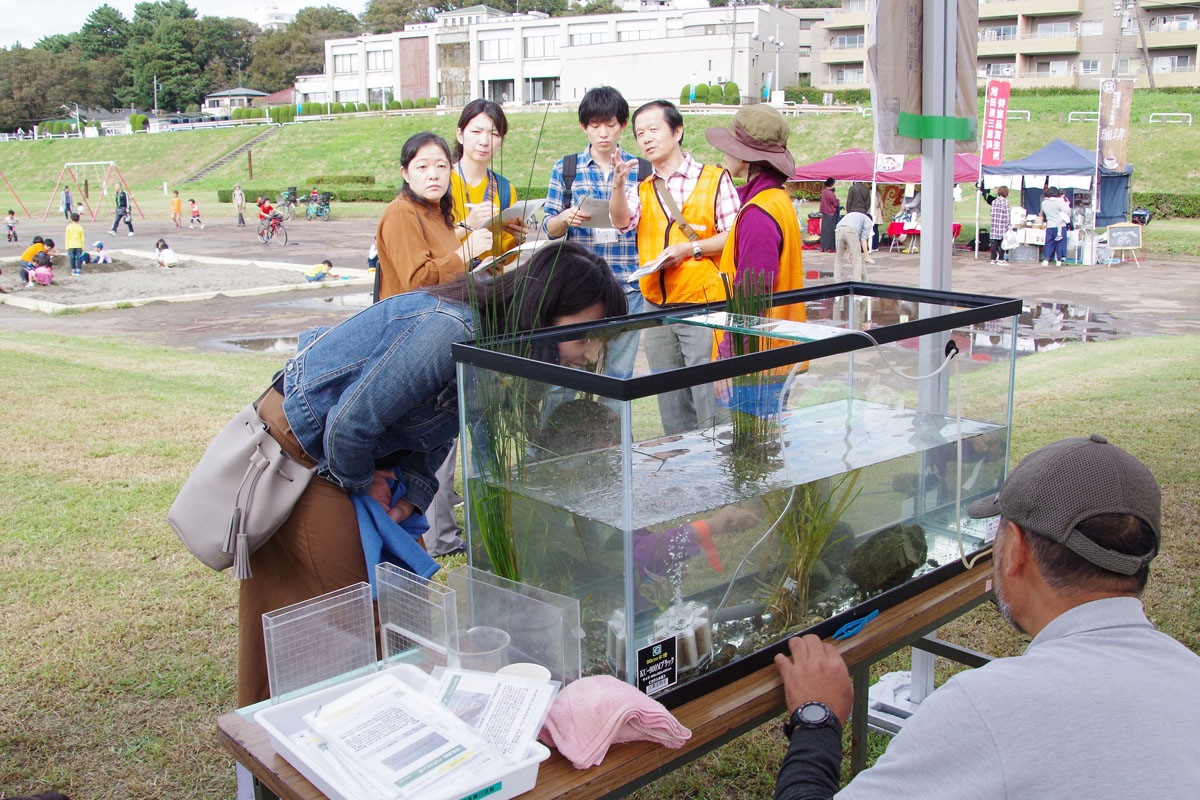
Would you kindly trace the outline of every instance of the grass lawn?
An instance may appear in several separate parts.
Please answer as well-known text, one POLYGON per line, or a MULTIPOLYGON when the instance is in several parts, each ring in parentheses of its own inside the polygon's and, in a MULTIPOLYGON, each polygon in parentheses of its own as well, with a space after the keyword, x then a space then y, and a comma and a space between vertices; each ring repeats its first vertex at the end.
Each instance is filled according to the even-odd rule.
MULTIPOLYGON (((206 570, 186 552, 163 520, 170 501, 213 434, 267 381, 281 359, 273 356, 224 353, 199 354, 108 339, 36 335, 0 335, 0 401, 9 411, 0 422, 0 568, 0 788, 7 795, 56 788, 75 797, 167 800, 234 796, 232 764, 215 745, 213 720, 234 706, 237 584, 227 575, 206 570)), ((1152 621, 1196 650, 1200 650, 1200 547, 1192 533, 1200 522, 1200 434, 1195 424, 1200 398, 1197 383, 1200 337, 1169 337, 1072 346, 1019 361, 1013 448, 1016 457, 1061 436, 1101 432, 1147 461, 1164 486, 1164 542, 1146 598, 1152 621)), ((774 723, 751 733, 641 791, 639 797, 767 797, 784 747, 774 723)), ((943 630, 943 636, 993 654, 1016 655, 1026 642, 1003 626, 990 608, 981 608, 943 630)), ((881 672, 906 666, 897 656, 879 667, 881 672)))

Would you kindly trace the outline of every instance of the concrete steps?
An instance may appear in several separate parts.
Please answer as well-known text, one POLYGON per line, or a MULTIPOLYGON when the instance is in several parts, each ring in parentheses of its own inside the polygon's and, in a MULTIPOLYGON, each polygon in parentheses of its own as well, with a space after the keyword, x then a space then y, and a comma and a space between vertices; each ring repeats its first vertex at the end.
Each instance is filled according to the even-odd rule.
POLYGON ((271 137, 282 129, 277 126, 272 126, 248 141, 181 181, 180 185, 197 182, 223 167, 242 154, 271 137))

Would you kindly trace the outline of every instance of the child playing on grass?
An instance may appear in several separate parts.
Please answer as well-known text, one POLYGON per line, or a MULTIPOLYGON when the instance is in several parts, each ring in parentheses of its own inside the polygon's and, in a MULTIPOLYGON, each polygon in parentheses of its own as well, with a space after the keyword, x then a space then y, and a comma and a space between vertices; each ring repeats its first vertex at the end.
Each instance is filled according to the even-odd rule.
POLYGON ((189 199, 191 217, 189 224, 189 229, 192 229, 197 224, 202 231, 204 229, 204 225, 201 219, 198 205, 194 199, 189 199))
POLYGON ((182 227, 181 217, 182 207, 182 201, 178 191, 175 190, 171 202, 172 221, 177 229, 182 227))
POLYGON ((325 260, 305 271, 304 275, 307 282, 316 282, 323 281, 330 273, 332 269, 332 264, 330 260, 325 260))
POLYGON ((15 211, 9 210, 7 215, 5 218, 5 224, 7 232, 7 242, 19 242, 16 228, 18 221, 15 216, 15 211))
POLYGON ((165 241, 164 239, 159 239, 156 243, 157 258, 159 266, 165 268, 174 268, 178 263, 178 257, 165 241))
POLYGON ((70 223, 66 228, 65 237, 71 274, 77 276, 82 274, 81 266, 84 262, 83 258, 85 245, 85 233, 83 228, 80 224, 80 215, 76 212, 71 212, 70 223))

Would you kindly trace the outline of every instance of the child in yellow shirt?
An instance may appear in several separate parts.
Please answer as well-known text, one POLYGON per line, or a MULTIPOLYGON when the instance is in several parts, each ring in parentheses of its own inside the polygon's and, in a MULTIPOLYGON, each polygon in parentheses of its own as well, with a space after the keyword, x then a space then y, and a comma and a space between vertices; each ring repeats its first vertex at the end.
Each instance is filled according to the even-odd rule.
POLYGON ((171 200, 172 221, 177 229, 182 227, 181 215, 182 211, 182 201, 179 192, 175 191, 171 200))

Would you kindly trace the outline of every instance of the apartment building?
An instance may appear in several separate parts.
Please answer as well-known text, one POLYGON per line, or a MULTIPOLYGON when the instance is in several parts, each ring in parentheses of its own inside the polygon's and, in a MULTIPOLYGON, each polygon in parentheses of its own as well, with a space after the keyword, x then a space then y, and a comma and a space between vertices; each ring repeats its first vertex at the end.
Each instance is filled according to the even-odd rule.
POLYGON ((651 0, 630 0, 636 12, 553 18, 539 12, 511 14, 483 5, 439 13, 432 23, 407 26, 404 31, 326 41, 325 72, 297 77, 298 102, 382 102, 436 96, 446 105, 460 105, 477 96, 516 106, 547 102, 577 102, 590 87, 605 84, 617 87, 632 103, 663 97, 676 99, 685 83, 704 82, 722 85, 732 79, 748 101, 797 82, 812 71, 812 29, 824 18, 827 9, 782 9, 769 5, 718 7, 678 7, 677 2, 695 4, 695 0, 658 3, 651 0))
MULTIPOLYGON (((1116 77, 1136 79, 1138 86, 1200 86, 1197 67, 1200 44, 1200 5, 1148 0, 979 0, 977 72, 981 84, 990 78, 1003 78, 1019 88, 1054 87, 1097 88, 1101 80, 1116 77)), ((866 44, 871 0, 843 0, 842 8, 827 15, 815 37, 815 68, 812 83, 822 89, 867 88, 866 44)))

